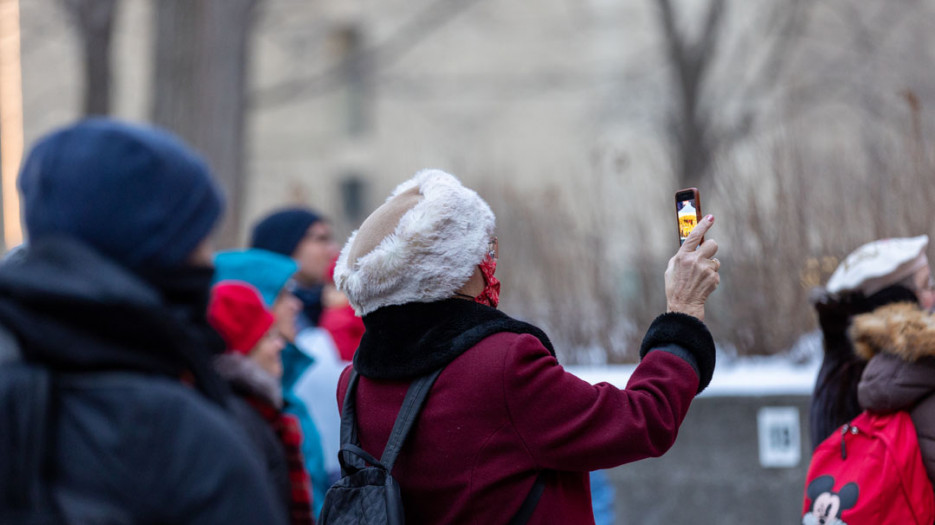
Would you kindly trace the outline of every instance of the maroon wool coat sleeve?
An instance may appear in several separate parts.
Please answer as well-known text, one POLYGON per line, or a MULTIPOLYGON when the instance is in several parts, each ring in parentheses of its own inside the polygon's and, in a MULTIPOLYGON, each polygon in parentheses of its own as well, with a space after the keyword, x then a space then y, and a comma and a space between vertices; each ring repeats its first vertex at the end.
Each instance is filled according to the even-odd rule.
POLYGON ((611 467, 649 457, 659 457, 671 447, 698 387, 699 379, 692 366, 681 358, 664 351, 650 351, 632 375, 625 390, 606 383, 592 385, 565 371, 534 336, 524 335, 516 338, 504 356, 505 363, 502 369, 503 396, 511 419, 530 455, 539 466, 547 469, 588 471, 611 467))

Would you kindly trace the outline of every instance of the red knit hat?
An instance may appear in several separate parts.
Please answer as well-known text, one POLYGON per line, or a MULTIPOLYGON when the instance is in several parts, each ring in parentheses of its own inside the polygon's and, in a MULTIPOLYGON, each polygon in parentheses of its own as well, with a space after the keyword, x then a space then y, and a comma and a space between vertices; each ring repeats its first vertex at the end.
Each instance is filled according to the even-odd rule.
POLYGON ((253 349, 275 321, 272 315, 266 308, 258 291, 251 285, 238 281, 223 281, 213 286, 208 311, 208 321, 226 342, 228 352, 236 352, 246 355, 253 349))

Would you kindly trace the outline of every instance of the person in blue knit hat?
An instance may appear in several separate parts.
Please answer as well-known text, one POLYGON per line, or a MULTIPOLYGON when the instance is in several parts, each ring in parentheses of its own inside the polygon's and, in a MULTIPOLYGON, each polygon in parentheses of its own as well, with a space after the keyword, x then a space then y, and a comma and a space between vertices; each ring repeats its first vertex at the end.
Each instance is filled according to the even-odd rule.
POLYGON ((298 264, 290 257, 261 249, 223 251, 215 255, 215 282, 228 281, 240 281, 248 283, 257 289, 266 305, 272 312, 278 332, 286 339, 287 343, 281 354, 283 373, 281 380, 285 413, 294 415, 299 421, 303 435, 302 451, 312 483, 314 515, 319 515, 326 491, 331 484, 325 468, 325 461, 319 432, 304 402, 296 394, 295 387, 299 378, 313 363, 313 359, 295 347, 296 331, 296 317, 301 307, 300 301, 287 290, 286 286, 298 269, 298 264))
POLYGON ((251 235, 251 247, 265 250, 293 258, 300 266, 294 277, 295 286, 292 291, 304 304, 299 320, 300 328, 318 326, 323 307, 322 302, 322 295, 329 268, 338 254, 338 248, 334 238, 330 223, 314 211, 303 208, 288 208, 271 213, 256 224, 251 235))
POLYGON ((212 353, 224 347, 207 322, 206 310, 212 275, 209 235, 221 216, 224 201, 203 160, 177 138, 163 130, 106 119, 88 119, 50 133, 35 144, 24 162, 18 181, 29 245, 23 254, 0 265, 0 330, 5 362, 0 372, 0 496, 0 522, 9 523, 40 515, 51 523, 286 523, 284 511, 276 505, 267 475, 251 457, 250 443, 229 414, 231 392, 211 367, 212 353), (50 462, 42 469, 29 461, 38 458, 50 462))
POLYGON ((289 290, 303 303, 297 319, 297 334, 294 345, 314 361, 311 366, 294 371, 301 374, 296 381, 294 391, 306 404, 320 433, 326 468, 332 481, 336 480, 340 471, 338 460, 340 418, 334 398, 338 378, 344 366, 330 333, 318 326, 325 304, 333 301, 342 294, 333 286, 326 285, 330 280, 329 271, 338 254, 338 247, 334 240, 331 225, 317 213, 305 208, 287 208, 273 212, 258 222, 252 231, 251 246, 256 249, 263 249, 293 258, 299 266, 289 290))
POLYGON ((296 347, 314 360, 311 366, 302 369, 294 390, 307 406, 321 435, 326 468, 332 481, 337 479, 340 469, 338 461, 340 415, 337 411, 334 395, 339 375, 344 366, 330 333, 318 326, 325 306, 342 294, 333 286, 327 286, 329 269, 339 253, 330 223, 319 214, 307 208, 293 207, 272 212, 256 224, 251 235, 251 247, 270 251, 293 258, 300 265, 290 285, 290 292, 302 302, 301 311, 297 317, 296 347))

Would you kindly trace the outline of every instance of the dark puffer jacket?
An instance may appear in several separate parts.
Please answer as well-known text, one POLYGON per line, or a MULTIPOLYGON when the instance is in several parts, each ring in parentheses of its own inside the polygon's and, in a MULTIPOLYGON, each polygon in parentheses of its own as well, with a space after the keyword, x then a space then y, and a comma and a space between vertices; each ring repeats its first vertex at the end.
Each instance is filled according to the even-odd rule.
POLYGON ((869 360, 858 387, 859 400, 862 407, 875 412, 889 413, 900 410, 908 410, 915 424, 923 458, 929 478, 935 482, 935 395, 935 346, 935 317, 921 310, 914 304, 903 303, 882 307, 870 313, 856 317, 850 332, 856 352, 862 357, 869 360))
MULTIPOLYGON (((22 259, 0 267, 0 328, 12 335, 24 361, 42 366, 54 374, 49 481, 53 498, 66 523, 148 524, 153 523, 196 524, 286 523, 281 505, 276 505, 264 470, 253 457, 247 439, 226 412, 221 379, 207 374, 211 364, 194 326, 182 320, 153 288, 80 242, 62 238, 34 243, 22 259), (185 376, 193 377, 191 387, 178 379, 185 376)), ((11 432, 0 432, 0 454, 9 457, 25 452, 9 449, 11 432)), ((7 494, 0 494, 0 523, 6 511, 7 494)), ((0 413, 0 428, 12 429, 7 413, 0 413)), ((10 472, 0 472, 0 480, 13 479, 10 472)), ((5 381, 4 365, 0 365, 0 382, 5 381)))

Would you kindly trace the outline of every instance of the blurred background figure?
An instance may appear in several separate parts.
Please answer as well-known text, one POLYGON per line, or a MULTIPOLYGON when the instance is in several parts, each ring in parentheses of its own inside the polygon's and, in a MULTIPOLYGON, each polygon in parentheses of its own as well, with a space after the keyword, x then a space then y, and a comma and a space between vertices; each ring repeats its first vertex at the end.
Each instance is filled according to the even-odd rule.
POLYGON ((867 361, 857 391, 859 403, 862 409, 884 414, 900 411, 908 411, 914 423, 928 479, 935 482, 935 387, 935 317, 932 312, 935 301, 935 292, 931 269, 924 251, 928 241, 925 235, 914 239, 902 239, 906 256, 912 258, 897 272, 907 275, 900 284, 914 292, 915 298, 877 308, 870 312, 856 316, 853 321, 850 333, 857 355, 867 361), (918 248, 922 251, 912 257, 918 248))
POLYGON ((325 460, 319 432, 305 404, 295 392, 296 382, 314 361, 295 347, 296 329, 296 319, 302 304, 288 290, 286 286, 298 268, 297 263, 289 257, 260 249, 250 249, 220 252, 215 257, 215 282, 232 280, 248 283, 257 289, 274 318, 274 326, 286 343, 280 354, 282 363, 282 379, 283 411, 296 417, 302 429, 302 452, 312 483, 314 512, 317 517, 330 481, 324 465, 325 460))
POLYGON ((928 237, 924 235, 916 237, 877 240, 863 245, 845 258, 828 280, 827 286, 814 290, 813 301, 822 331, 824 352, 812 399, 809 417, 812 449, 833 432, 855 417, 863 410, 858 399, 858 384, 867 364, 866 357, 859 356, 854 349, 852 326, 855 316, 872 312, 897 303, 909 303, 918 308, 931 309, 933 300, 931 289, 929 263, 925 252, 928 246, 928 237))
POLYGON ((29 503, 43 496, 41 509, 55 523, 135 522, 192 523, 285 523, 285 510, 275 502, 270 479, 252 455, 245 433, 233 423, 231 393, 210 362, 224 347, 205 319, 212 272, 209 235, 222 213, 223 201, 205 163, 177 138, 161 130, 107 119, 87 119, 49 134, 33 146, 19 178, 29 248, 0 265, 0 327, 5 351, 13 350, 13 361, 0 365, 0 429, 0 522, 19 523, 29 518, 29 503))
POLYGON ((226 352, 215 359, 215 366, 221 376, 231 383, 236 394, 246 401, 256 417, 251 418, 249 413, 242 413, 240 421, 263 454, 262 459, 277 487, 280 497, 293 525, 309 525, 313 523, 310 479, 305 467, 301 450, 302 440, 301 429, 296 418, 282 412, 283 402, 280 381, 283 371, 280 354, 286 342, 276 328, 273 316, 266 308, 257 290, 246 283, 234 281, 223 281, 213 286, 207 319, 223 338, 226 344, 226 352))
MULTIPOLYGON (((254 225, 251 237, 251 248, 265 250, 290 257, 299 265, 288 290, 301 301, 301 309, 295 320, 295 347, 313 361, 295 378, 293 391, 306 405, 319 432, 324 458, 324 466, 332 482, 339 476, 340 468, 337 457, 340 446, 340 419, 334 395, 343 365, 330 333, 319 325, 324 308, 323 297, 326 289, 327 273, 338 253, 330 224, 316 213, 302 207, 273 212, 254 225)), ((340 293, 333 289, 329 295, 333 304, 333 293, 340 293)))
POLYGON ((290 291, 302 301, 302 310, 298 320, 299 331, 308 327, 317 327, 323 310, 322 299, 323 289, 328 278, 327 273, 338 253, 338 248, 334 239, 331 224, 316 213, 307 209, 297 208, 277 211, 260 220, 253 229, 250 247, 265 250, 293 258, 298 263, 298 270, 293 277, 295 285, 290 291))

